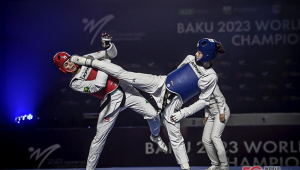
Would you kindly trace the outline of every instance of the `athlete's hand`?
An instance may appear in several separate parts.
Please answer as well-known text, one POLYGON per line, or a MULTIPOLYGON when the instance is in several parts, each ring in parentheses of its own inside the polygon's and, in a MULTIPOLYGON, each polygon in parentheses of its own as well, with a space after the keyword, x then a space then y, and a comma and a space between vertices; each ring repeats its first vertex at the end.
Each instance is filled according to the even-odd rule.
POLYGON ((103 33, 102 36, 102 46, 106 49, 110 47, 110 44, 113 37, 112 37, 106 33, 103 33))
POLYGON ((203 124, 205 125, 207 121, 208 117, 205 117, 203 120, 203 124))
POLYGON ((221 113, 219 117, 220 121, 220 122, 225 123, 226 119, 225 118, 225 114, 223 113, 222 115, 221 113))
POLYGON ((182 120, 184 116, 183 115, 179 110, 178 112, 176 112, 170 116, 170 120, 173 122, 177 122, 181 120, 181 118, 182 120))

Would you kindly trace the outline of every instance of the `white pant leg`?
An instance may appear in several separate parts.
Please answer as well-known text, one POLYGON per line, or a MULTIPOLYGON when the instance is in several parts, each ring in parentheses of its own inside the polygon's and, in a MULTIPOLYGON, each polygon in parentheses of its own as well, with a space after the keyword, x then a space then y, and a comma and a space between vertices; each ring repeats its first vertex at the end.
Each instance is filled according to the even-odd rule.
POLYGON ((95 170, 100 156, 105 144, 108 135, 111 130, 120 111, 121 111, 127 108, 130 108, 144 116, 145 119, 147 119, 150 127, 151 133, 156 136, 160 133, 160 121, 156 111, 150 103, 135 89, 133 87, 123 83, 121 83, 121 87, 125 90, 126 99, 124 107, 120 108, 119 106, 122 101, 123 93, 119 90, 117 90, 111 94, 111 101, 101 112, 98 120, 97 129, 96 135, 93 140, 90 149, 87 164, 87 169, 95 170), (105 121, 108 117, 110 121, 105 121))
POLYGON ((204 127, 202 138, 202 141, 204 145, 209 158, 211 160, 211 164, 214 165, 218 166, 220 164, 219 161, 218 157, 216 153, 216 150, 214 146, 211 138, 211 134, 213 129, 214 123, 214 117, 210 116, 211 114, 208 108, 206 106, 205 111, 209 113, 209 116, 204 127))
POLYGON ((166 117, 170 117, 174 112, 174 110, 180 110, 182 103, 178 97, 176 95, 171 102, 167 105, 164 111, 162 116, 163 118, 163 122, 166 127, 171 144, 172 148, 176 158, 177 163, 179 164, 188 163, 189 161, 186 150, 185 146, 184 139, 180 131, 180 122, 173 124, 166 120, 166 117))
POLYGON ((117 109, 111 113, 109 119, 109 121, 105 121, 105 119, 98 119, 97 130, 96 134, 91 144, 87 162, 87 166, 86 169, 89 170, 94 170, 96 167, 101 154, 105 144, 107 137, 114 125, 120 111, 120 109, 117 109))
POLYGON ((165 80, 165 76, 159 76, 148 74, 139 73, 131 72, 125 70, 121 67, 112 63, 104 62, 105 61, 94 60, 92 64, 93 67, 97 68, 102 71, 128 83, 141 90, 148 93, 154 93, 158 88, 162 86, 165 80))
POLYGON ((126 84, 127 85, 122 85, 122 88, 124 88, 124 86, 127 86, 125 93, 126 93, 126 97, 125 108, 122 108, 122 110, 126 108, 129 108, 138 113, 142 115, 148 122, 152 135, 157 136, 159 135, 160 131, 160 125, 161 127, 160 120, 159 115, 158 115, 156 110, 155 109, 135 88, 131 86, 126 84))
POLYGON ((228 106, 226 104, 225 113, 225 119, 226 119, 225 123, 220 122, 219 116, 219 112, 217 108, 210 109, 211 114, 210 115, 204 129, 203 136, 202 140, 205 146, 208 155, 211 161, 212 165, 219 165, 221 162, 221 165, 228 165, 227 157, 226 156, 226 152, 223 143, 221 139, 221 136, 224 130, 226 124, 230 116, 230 111, 228 106))
POLYGON ((228 106, 226 104, 225 113, 225 119, 226 119, 225 123, 220 122, 219 117, 220 114, 218 114, 215 116, 214 125, 212 131, 211 138, 213 142, 217 152, 218 158, 219 156, 219 160, 221 164, 222 165, 228 165, 227 157, 226 156, 226 152, 223 143, 221 139, 221 136, 223 132, 227 122, 230 116, 230 111, 228 106))
MULTIPOLYGON (((103 149, 108 135, 113 127, 121 109, 120 107, 119 107, 123 97, 123 94, 121 90, 117 89, 116 91, 111 94, 111 100, 108 104, 101 112, 98 119, 97 125, 96 134, 91 144, 88 158, 87 162, 87 166, 86 169, 90 170, 94 170, 96 167, 101 154, 103 149)), ((102 103, 106 102, 103 99, 102 103)))

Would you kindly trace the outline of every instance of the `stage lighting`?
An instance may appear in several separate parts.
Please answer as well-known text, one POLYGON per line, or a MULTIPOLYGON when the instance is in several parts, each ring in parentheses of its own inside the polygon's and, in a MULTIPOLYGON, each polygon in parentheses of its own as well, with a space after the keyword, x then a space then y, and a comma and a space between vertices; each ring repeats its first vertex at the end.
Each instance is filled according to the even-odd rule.
POLYGON ((30 113, 27 117, 28 120, 32 120, 33 119, 33 115, 31 114, 30 113))
POLYGON ((30 113, 27 115, 22 115, 15 118, 15 122, 20 123, 22 122, 20 121, 32 120, 33 119, 33 115, 30 113))

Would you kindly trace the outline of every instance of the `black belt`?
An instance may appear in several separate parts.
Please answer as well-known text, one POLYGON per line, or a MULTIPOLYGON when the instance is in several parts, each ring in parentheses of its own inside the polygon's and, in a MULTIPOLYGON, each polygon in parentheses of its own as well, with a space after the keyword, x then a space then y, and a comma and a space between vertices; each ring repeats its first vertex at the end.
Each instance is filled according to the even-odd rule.
POLYGON ((171 100, 175 97, 176 94, 171 92, 170 91, 166 89, 165 92, 163 100, 162 109, 161 107, 161 112, 164 112, 165 107, 168 105, 167 101, 168 99, 171 100))
MULTIPOLYGON (((109 93, 108 95, 107 93, 107 98, 105 102, 101 105, 99 109, 99 113, 103 112, 102 111, 108 104, 111 100, 111 93, 109 93)), ((123 97, 121 103, 119 107, 123 107, 125 104, 126 98, 124 90, 119 86, 117 89, 118 89, 123 93, 123 97)))

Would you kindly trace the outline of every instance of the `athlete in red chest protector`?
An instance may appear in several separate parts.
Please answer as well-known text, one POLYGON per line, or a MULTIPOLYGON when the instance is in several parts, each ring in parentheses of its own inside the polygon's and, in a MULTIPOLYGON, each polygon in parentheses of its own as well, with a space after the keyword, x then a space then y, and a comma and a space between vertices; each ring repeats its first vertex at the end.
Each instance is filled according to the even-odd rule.
MULTIPOLYGON (((159 135, 160 129, 160 120, 156 110, 153 107, 133 86, 129 85, 123 81, 109 75, 101 71, 85 66, 79 66, 69 60, 70 55, 65 52, 58 52, 53 58, 54 63, 60 71, 66 74, 72 74, 73 77, 70 83, 70 86, 73 90, 89 94, 101 99, 101 103, 99 116, 97 126, 97 132, 91 144, 86 169, 95 169, 108 135, 113 127, 117 117, 121 111, 127 108, 130 108, 143 116, 148 122, 150 128, 151 134, 150 138, 153 142, 157 143, 163 152, 167 152, 167 147, 161 139, 159 135)), ((115 45, 111 41, 111 36, 102 33, 102 44, 105 50, 85 55, 85 57, 89 57, 107 62, 112 62, 109 60, 117 56, 117 51, 115 45)))

